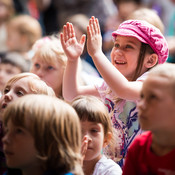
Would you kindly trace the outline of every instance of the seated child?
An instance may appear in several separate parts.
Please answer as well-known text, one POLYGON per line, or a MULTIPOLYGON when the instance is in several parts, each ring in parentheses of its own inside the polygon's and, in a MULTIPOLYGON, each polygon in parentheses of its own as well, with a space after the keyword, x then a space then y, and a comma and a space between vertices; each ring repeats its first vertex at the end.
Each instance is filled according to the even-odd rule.
POLYGON ((1 96, 3 89, 8 80, 14 76, 15 75, 19 73, 26 72, 28 72, 30 67, 30 63, 29 61, 24 59, 24 58, 20 53, 16 52, 9 52, 2 54, 0 57, 1 58, 0 63, 0 96, 1 96))
POLYGON ((106 108, 104 104, 97 98, 93 96, 80 96, 75 99, 72 103, 72 105, 78 114, 78 115, 80 119, 82 132, 83 141, 82 148, 82 153, 84 157, 83 164, 84 175, 121 175, 122 171, 119 165, 112 160, 107 158, 106 156, 102 154, 102 150, 106 147, 111 143, 111 138, 113 137, 113 133, 112 124, 106 108))
POLYGON ((18 98, 23 96, 27 94, 44 94, 52 96, 55 96, 54 91, 48 86, 47 86, 45 82, 40 79, 37 75, 30 73, 20 73, 22 74, 18 74, 11 78, 6 84, 3 91, 3 94, 0 100, 0 173, 3 174, 5 167, 6 169, 4 156, 2 152, 2 140, 3 134, 2 125, 2 121, 1 123, 3 113, 5 108, 13 101, 14 101, 18 98))
MULTIPOLYGON (((20 98, 10 104, 5 111, 3 118, 3 123, 5 130, 5 134, 3 138, 3 148, 6 159, 7 166, 10 168, 19 169, 19 174, 26 175, 83 175, 81 164, 81 133, 79 119, 74 109, 70 105, 63 101, 55 97, 51 97, 46 95, 31 94, 20 98)), ((8 175, 14 174, 12 169, 8 175)))
POLYGON ((32 61, 31 72, 37 75, 50 86, 52 87, 57 97, 62 97, 62 83, 63 75, 67 62, 67 58, 62 48, 60 41, 57 37, 51 36, 49 37, 45 37, 39 40, 37 40, 33 47, 33 49, 35 53, 33 57, 32 56, 32 61))
POLYGON ((140 96, 140 101, 138 102, 139 118, 140 125, 142 129, 146 131, 135 139, 129 148, 123 170, 123 175, 135 175, 140 174, 144 175, 149 174, 155 174, 160 175, 167 174, 171 175, 175 174, 175 129, 174 125, 175 121, 175 95, 174 91, 175 83, 175 65, 166 63, 163 65, 159 65, 152 69, 149 74, 146 80, 144 81, 140 96))

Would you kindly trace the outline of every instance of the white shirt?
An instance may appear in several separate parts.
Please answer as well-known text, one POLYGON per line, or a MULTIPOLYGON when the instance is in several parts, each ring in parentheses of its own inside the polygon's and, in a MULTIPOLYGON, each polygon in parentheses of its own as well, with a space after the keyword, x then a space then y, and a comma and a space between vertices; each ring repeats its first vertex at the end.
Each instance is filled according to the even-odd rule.
POLYGON ((113 159, 108 159, 107 157, 103 155, 101 159, 96 163, 95 168, 93 174, 94 175, 122 175, 122 170, 119 165, 112 160, 113 159))

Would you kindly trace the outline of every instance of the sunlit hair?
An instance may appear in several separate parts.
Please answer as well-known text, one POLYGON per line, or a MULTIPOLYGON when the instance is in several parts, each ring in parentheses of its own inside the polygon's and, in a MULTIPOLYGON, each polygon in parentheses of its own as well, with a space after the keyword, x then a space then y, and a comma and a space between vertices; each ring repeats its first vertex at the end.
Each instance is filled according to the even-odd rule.
POLYGON ((41 167, 43 168, 43 171, 51 170, 55 171, 59 174, 70 172, 76 175, 82 175, 81 160, 81 132, 79 119, 74 109, 68 104, 62 100, 52 96, 31 94, 22 97, 11 103, 6 109, 4 113, 3 119, 3 123, 6 128, 8 121, 10 121, 15 125, 26 129, 30 132, 34 139, 35 145, 38 152, 37 156, 41 163, 41 167))
POLYGON ((150 71, 148 75, 149 76, 159 76, 168 80, 169 84, 169 89, 170 87, 171 94, 175 100, 175 89, 174 91, 175 87, 175 65, 171 63, 163 63, 165 64, 160 64, 156 66, 152 69, 150 71))
POLYGON ((44 37, 36 41, 34 45, 33 44, 33 49, 35 53, 32 60, 36 58, 37 57, 41 59, 41 61, 46 62, 46 63, 54 65, 56 61, 57 62, 58 62, 63 66, 61 67, 65 68, 67 63, 67 58, 62 47, 61 43, 59 38, 55 36, 46 36, 48 37, 44 37))
POLYGON ((8 27, 11 28, 15 28, 20 35, 25 35, 28 39, 29 48, 30 50, 32 46, 35 42, 37 40, 40 38, 41 38, 42 34, 42 30, 39 22, 34 18, 29 15, 25 15, 21 14, 23 15, 14 16, 8 23, 8 27))
POLYGON ((94 96, 80 96, 76 98, 75 98, 71 104, 76 111, 80 119, 80 121, 88 121, 97 123, 101 123, 104 129, 104 136, 108 135, 106 134, 110 132, 111 132, 113 136, 110 142, 109 143, 111 149, 115 149, 114 148, 112 145, 114 141, 114 135, 116 136, 117 133, 114 133, 114 129, 113 129, 111 120, 106 107, 101 100, 94 96))
POLYGON ((161 19, 156 11, 152 9, 143 7, 141 8, 140 8, 136 10, 130 14, 129 15, 127 18, 128 20, 131 19, 144 20, 148 22, 158 28, 162 33, 163 35, 164 31, 164 25, 161 19))
POLYGON ((4 88, 4 91, 7 87, 11 87, 14 83, 23 78, 28 78, 28 82, 29 88, 31 91, 31 93, 36 94, 44 94, 52 96, 55 96, 55 94, 52 88, 50 87, 42 80, 36 75, 32 73, 28 73, 29 72, 25 73, 21 73, 14 76, 7 82, 4 88))

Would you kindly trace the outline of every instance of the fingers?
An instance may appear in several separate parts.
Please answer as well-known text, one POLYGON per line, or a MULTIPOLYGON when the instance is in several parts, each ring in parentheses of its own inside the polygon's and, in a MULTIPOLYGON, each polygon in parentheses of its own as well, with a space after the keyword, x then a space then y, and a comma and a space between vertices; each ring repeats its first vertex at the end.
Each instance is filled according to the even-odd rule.
POLYGON ((67 21, 66 25, 63 26, 63 38, 64 42, 65 42, 71 38, 75 37, 75 32, 72 24, 68 22, 67 21))
POLYGON ((81 153, 84 158, 85 155, 87 150, 88 144, 88 138, 89 137, 85 136, 82 141, 81 153))
POLYGON ((100 27, 98 19, 93 16, 92 16, 89 21, 89 24, 87 28, 87 31, 90 36, 97 34, 101 34, 100 27))

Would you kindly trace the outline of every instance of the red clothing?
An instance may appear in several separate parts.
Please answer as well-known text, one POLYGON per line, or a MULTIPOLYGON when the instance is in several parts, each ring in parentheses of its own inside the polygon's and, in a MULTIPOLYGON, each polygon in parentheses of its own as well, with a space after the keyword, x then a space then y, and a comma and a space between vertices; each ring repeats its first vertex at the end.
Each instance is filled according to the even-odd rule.
MULTIPOLYGON (((152 136, 151 132, 148 131, 137 137, 135 139, 129 148, 128 151, 125 163, 123 169, 123 175, 175 175, 175 149, 163 156, 158 156, 153 153, 150 149, 152 140, 152 136)), ((174 139, 175 139, 175 138, 171 138, 174 139)))

